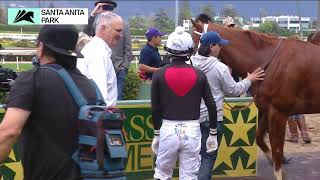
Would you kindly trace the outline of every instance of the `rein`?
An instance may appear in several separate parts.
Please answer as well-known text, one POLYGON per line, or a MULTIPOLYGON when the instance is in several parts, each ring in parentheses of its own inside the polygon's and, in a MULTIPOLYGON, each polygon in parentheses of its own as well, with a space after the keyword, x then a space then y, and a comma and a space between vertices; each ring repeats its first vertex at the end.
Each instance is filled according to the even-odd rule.
POLYGON ((265 70, 267 68, 274 58, 274 57, 280 48, 281 42, 282 44, 283 39, 280 39, 280 40, 277 45, 273 52, 268 60, 265 64, 263 64, 261 68, 265 70))
POLYGON ((248 104, 241 107, 238 107, 232 106, 227 102, 225 98, 223 98, 225 103, 227 106, 227 107, 224 106, 223 108, 227 110, 234 111, 241 111, 247 109, 253 104, 256 97, 256 94, 248 104))

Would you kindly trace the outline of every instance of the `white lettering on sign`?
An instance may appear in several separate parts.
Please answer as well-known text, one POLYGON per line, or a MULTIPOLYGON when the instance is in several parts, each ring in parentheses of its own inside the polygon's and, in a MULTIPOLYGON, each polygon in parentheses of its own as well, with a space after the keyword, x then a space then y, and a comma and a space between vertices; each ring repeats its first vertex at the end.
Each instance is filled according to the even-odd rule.
POLYGON ((41 20, 41 24, 88 24, 88 9, 86 8, 41 8, 40 14, 41 20))

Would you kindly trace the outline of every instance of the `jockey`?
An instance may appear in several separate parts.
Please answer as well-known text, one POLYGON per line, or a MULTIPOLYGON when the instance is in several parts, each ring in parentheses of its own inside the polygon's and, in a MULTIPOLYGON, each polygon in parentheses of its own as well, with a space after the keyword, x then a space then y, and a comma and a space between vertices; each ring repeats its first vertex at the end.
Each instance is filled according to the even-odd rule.
POLYGON ((184 180, 196 180, 198 177, 198 171, 200 163, 201 136, 199 119, 200 117, 200 105, 202 97, 209 110, 210 134, 206 142, 207 152, 213 152, 218 148, 217 143, 217 129, 216 131, 217 117, 216 106, 206 77, 204 73, 190 65, 186 64, 193 50, 193 41, 190 35, 184 31, 182 27, 178 27, 168 38, 165 49, 170 57, 171 63, 161 68, 154 73, 152 81, 151 98, 153 126, 154 126, 154 136, 151 147, 153 152, 157 155, 154 178, 163 180, 172 178, 173 168, 175 166, 177 158, 179 157, 179 179, 184 180))

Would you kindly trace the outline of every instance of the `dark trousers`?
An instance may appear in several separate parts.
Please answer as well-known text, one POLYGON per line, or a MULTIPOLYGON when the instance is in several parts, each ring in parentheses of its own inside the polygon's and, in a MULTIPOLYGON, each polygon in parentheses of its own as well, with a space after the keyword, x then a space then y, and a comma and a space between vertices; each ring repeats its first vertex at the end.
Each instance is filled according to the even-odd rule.
MULTIPOLYGON (((201 163, 198 174, 198 180, 211 180, 213 168, 218 152, 218 148, 216 151, 209 153, 206 152, 206 143, 207 139, 209 136, 210 127, 208 126, 210 125, 209 121, 205 121, 205 122, 200 123, 200 127, 202 136, 201 141, 201 149, 200 153, 201 157, 201 163)), ((223 123, 222 121, 218 121, 217 124, 218 140, 219 144, 218 142, 219 145, 221 140, 222 134, 222 127, 223 123)))

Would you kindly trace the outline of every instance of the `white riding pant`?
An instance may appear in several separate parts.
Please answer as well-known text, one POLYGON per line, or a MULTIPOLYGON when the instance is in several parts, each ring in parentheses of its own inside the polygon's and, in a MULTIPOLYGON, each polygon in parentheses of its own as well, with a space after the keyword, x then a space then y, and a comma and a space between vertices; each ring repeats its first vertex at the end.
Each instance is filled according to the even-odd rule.
POLYGON ((163 120, 162 127, 161 125, 160 132, 158 154, 156 161, 156 164, 154 178, 164 180, 171 180, 173 172, 174 167, 177 159, 179 156, 179 180, 197 180, 200 163, 201 138, 201 134, 199 120, 181 121, 163 120))

